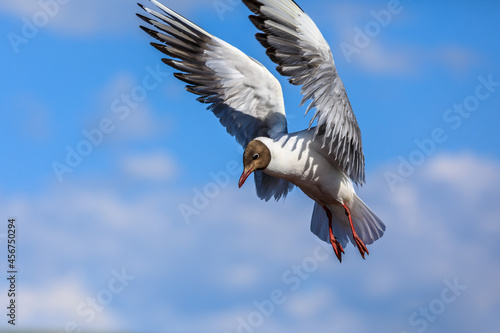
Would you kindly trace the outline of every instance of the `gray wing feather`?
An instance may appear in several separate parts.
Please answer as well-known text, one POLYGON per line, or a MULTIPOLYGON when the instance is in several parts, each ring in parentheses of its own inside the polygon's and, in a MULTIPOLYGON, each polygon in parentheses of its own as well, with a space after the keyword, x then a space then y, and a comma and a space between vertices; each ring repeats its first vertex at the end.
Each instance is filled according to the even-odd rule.
POLYGON ((257 194, 259 198, 268 201, 274 197, 275 200, 279 200, 281 197, 285 197, 287 193, 293 189, 293 184, 283 179, 270 176, 261 171, 258 170, 254 172, 254 176, 257 194))
MULTIPOLYGON (((137 14, 143 20, 151 25, 153 29, 141 26, 142 29, 161 43, 150 43, 156 48, 168 56, 161 61, 181 72, 173 74, 179 79, 187 83, 186 90, 199 96, 197 100, 209 105, 207 109, 211 110, 230 134, 245 148, 250 141, 259 136, 274 137, 287 132, 287 124, 281 86, 274 76, 262 65, 236 48, 212 35, 157 1, 151 0, 163 13, 154 11, 139 4, 141 8, 158 20, 137 14)), ((272 195, 277 199, 286 196, 291 187, 285 180, 255 177, 257 192, 260 198, 268 200, 272 195)))
POLYGON ((336 162, 348 176, 357 184, 363 184, 365 179, 364 168, 364 157, 362 149, 361 134, 344 86, 337 72, 330 48, 317 27, 307 14, 292 0, 243 0, 244 4, 257 15, 249 17, 256 27, 263 32, 256 34, 258 41, 267 49, 267 53, 271 60, 278 64, 277 69, 280 74, 289 77, 289 83, 302 86, 301 93, 303 97, 301 105, 311 99, 311 103, 307 106, 306 114, 312 109, 317 109, 310 122, 310 128, 316 120, 318 124, 315 134, 315 140, 321 140, 321 148, 328 154, 333 156, 336 162))

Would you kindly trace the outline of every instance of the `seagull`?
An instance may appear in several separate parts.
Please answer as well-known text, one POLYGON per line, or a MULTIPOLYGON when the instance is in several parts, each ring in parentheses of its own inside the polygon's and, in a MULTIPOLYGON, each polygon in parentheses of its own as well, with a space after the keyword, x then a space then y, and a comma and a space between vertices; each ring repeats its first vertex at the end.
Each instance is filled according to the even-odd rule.
POLYGON ((244 169, 238 184, 240 188, 253 172, 257 196, 264 200, 285 198, 295 185, 315 202, 311 222, 311 231, 322 240, 331 244, 334 252, 340 262, 348 242, 358 249, 363 259, 369 252, 366 246, 380 238, 385 230, 385 225, 356 194, 354 185, 361 186, 365 182, 364 159, 360 130, 343 83, 338 75, 331 50, 315 23, 293 0, 242 0, 253 13, 249 18, 259 31, 256 36, 280 74, 288 78, 291 84, 301 86, 302 101, 300 106, 311 100, 305 112, 316 110, 307 129, 288 134, 283 96, 280 83, 264 66, 238 49, 206 31, 156 0, 150 0, 161 11, 156 11, 138 4, 149 16, 136 14, 149 25, 140 27, 158 41, 150 44, 167 56, 161 61, 178 71, 173 76, 187 83, 186 90, 198 96, 197 101, 206 104, 226 129, 244 147, 243 160, 244 169))

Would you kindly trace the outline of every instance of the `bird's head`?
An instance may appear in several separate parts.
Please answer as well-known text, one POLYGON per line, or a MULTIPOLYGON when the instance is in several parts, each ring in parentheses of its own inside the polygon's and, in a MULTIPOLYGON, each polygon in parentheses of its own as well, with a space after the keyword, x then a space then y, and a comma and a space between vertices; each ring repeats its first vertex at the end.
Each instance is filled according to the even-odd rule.
POLYGON ((243 156, 243 160, 244 170, 240 178, 239 183, 240 189, 248 177, 251 173, 257 170, 264 170, 269 164, 271 160, 271 153, 269 149, 265 144, 258 140, 252 140, 247 146, 244 152, 243 156))

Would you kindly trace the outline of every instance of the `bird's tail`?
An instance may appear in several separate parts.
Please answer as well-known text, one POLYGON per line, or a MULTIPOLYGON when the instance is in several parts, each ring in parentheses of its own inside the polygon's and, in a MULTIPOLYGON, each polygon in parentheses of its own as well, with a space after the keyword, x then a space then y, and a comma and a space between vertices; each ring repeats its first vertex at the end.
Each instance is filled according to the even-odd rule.
MULTIPOLYGON (((382 236, 386 228, 384 224, 356 194, 349 208, 351 213, 353 224, 358 236, 362 239, 365 244, 371 244, 382 236)), ((329 205, 328 207, 332 213, 332 230, 335 237, 340 243, 345 248, 349 240, 353 244, 355 244, 350 227, 349 222, 344 209, 341 205, 329 205)), ((319 204, 315 203, 311 223, 311 231, 325 242, 330 243, 329 234, 329 225, 328 218, 325 211, 319 204)))

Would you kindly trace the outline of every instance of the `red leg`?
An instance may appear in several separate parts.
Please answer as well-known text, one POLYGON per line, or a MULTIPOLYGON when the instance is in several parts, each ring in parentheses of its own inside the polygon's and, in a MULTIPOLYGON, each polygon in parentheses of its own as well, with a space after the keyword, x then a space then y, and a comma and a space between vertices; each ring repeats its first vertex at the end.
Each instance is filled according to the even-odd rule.
POLYGON ((344 253, 344 250, 339 242, 338 242, 333 234, 332 227, 332 216, 330 211, 326 206, 322 206, 324 209, 327 215, 329 222, 329 228, 330 242, 332 245, 334 251, 340 263, 342 260, 341 254, 344 253))
POLYGON ((365 258, 365 253, 369 255, 369 252, 364 243, 361 239, 357 234, 354 228, 354 226, 352 220, 350 211, 348 207, 344 204, 343 205, 343 206, 348 217, 350 224, 353 236, 359 251, 364 260, 365 258))

